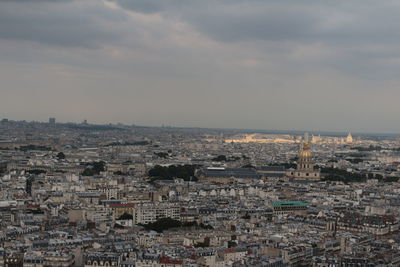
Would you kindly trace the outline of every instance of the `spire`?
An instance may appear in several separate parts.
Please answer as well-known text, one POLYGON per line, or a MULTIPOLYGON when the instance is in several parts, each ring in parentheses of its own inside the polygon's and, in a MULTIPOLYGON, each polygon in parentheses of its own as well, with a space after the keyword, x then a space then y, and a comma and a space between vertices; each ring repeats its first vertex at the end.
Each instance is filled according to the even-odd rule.
POLYGON ((304 143, 309 143, 309 135, 307 131, 304 135, 304 143))
POLYGON ((308 135, 307 131, 304 135, 304 139, 302 147, 302 151, 308 151, 310 147, 309 133, 308 135))

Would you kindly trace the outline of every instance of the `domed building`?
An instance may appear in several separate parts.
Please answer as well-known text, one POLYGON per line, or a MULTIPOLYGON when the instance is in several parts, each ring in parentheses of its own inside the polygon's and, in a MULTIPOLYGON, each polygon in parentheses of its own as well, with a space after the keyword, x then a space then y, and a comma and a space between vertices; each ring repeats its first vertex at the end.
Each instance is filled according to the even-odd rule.
POLYGON ((353 142, 353 138, 350 132, 346 138, 346 142, 348 143, 352 143, 353 142))
POLYGON ((320 172, 319 170, 314 168, 315 165, 312 157, 312 153, 310 149, 310 144, 308 136, 306 132, 303 143, 299 152, 298 157, 297 169, 291 172, 291 175, 297 180, 311 180, 315 181, 320 180, 320 172))

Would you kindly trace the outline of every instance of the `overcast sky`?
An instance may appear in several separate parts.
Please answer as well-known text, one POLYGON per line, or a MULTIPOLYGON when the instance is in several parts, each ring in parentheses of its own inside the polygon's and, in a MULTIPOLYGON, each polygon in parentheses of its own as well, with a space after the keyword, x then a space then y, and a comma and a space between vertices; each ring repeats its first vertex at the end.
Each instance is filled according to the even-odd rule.
POLYGON ((50 117, 56 117, 58 121, 81 121, 85 119, 93 123, 121 123, 144 125, 194 126, 202 127, 372 132, 400 132, 400 0, 343 0, 327 1, 305 0, 70 0, 0 0, 0 116, 18 120, 46 120, 50 117))

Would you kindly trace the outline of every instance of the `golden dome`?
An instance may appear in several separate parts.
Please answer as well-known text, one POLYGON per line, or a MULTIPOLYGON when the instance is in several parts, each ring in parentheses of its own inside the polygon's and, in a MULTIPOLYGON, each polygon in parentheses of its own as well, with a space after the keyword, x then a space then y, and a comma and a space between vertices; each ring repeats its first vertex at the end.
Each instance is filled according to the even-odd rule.
POLYGON ((299 156, 300 158, 311 157, 312 157, 312 153, 308 150, 302 150, 301 152, 300 150, 299 156))
POLYGON ((308 142, 304 142, 302 148, 299 153, 299 157, 302 158, 308 158, 312 157, 312 154, 310 150, 310 146, 308 142))

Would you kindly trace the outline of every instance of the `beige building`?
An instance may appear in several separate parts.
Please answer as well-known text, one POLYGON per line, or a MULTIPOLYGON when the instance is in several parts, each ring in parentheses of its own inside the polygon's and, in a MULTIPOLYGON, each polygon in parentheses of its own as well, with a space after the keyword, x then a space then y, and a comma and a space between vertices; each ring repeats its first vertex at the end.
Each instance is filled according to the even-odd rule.
POLYGON ((160 204, 155 205, 153 204, 137 204, 133 209, 133 224, 146 224, 154 222, 161 218, 171 218, 176 220, 180 220, 180 207, 172 205, 160 204))
POLYGON ((314 168, 315 166, 312 156, 308 134, 306 134, 305 137, 304 141, 298 155, 298 160, 297 169, 290 172, 290 176, 294 177, 295 180, 311 180, 316 181, 320 180, 320 171, 314 168))

